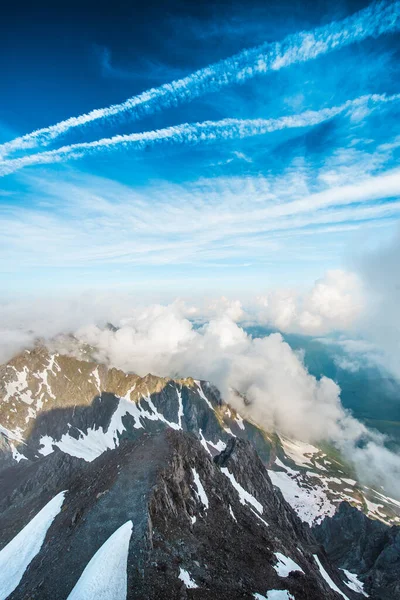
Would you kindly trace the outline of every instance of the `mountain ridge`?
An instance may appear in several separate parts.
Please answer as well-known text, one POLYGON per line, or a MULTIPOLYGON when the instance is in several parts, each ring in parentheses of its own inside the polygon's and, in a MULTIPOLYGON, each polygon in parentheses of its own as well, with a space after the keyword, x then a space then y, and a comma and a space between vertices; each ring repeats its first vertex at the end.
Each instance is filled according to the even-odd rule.
POLYGON ((34 556, 10 600, 66 599, 90 565, 97 552, 106 555, 113 533, 132 529, 128 555, 128 598, 162 598, 162 589, 171 589, 171 598, 248 598, 268 598, 268 590, 281 591, 285 598, 299 600, 336 597, 357 598, 352 582, 332 565, 308 527, 335 515, 342 501, 350 498, 354 506, 388 522, 398 518, 396 501, 388 498, 381 506, 366 497, 366 490, 346 472, 338 457, 309 444, 266 432, 241 416, 235 409, 224 403, 218 390, 206 381, 131 375, 90 361, 54 353, 41 346, 22 353, 0 369, 0 556, 25 529, 33 517, 60 493, 65 493, 63 508, 50 525, 41 551, 34 556), (72 553, 78 558, 65 566, 68 576, 52 568, 58 554, 72 553), (221 545, 226 556, 233 554, 236 572, 217 554, 221 545), (211 503, 218 518, 212 525, 206 520, 211 503), (59 597, 54 587, 61 577, 63 582, 59 597), (211 561, 215 567, 212 576, 206 573, 211 561), (161 563, 161 574, 150 565, 161 563), (227 536, 233 522, 238 529, 227 536), (258 565, 257 552, 265 558, 258 565), (149 568, 145 577, 136 575, 149 568), (102 521, 109 519, 107 532, 102 521), (244 579, 236 576, 243 569, 244 579), (297 565, 292 575, 289 566, 297 565), (247 539, 245 546, 237 537, 247 539), (244 555, 247 563, 239 566, 244 555), (79 533, 89 527, 87 535, 79 533), (299 543, 304 555, 298 554, 299 543), (197 535, 191 538, 195 526, 197 535))

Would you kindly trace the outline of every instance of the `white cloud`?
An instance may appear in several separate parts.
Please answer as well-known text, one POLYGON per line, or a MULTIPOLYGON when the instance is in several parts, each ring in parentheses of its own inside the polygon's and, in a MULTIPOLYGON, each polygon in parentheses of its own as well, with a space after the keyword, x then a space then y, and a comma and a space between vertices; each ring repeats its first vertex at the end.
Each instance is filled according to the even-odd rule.
POLYGON ((295 291, 274 291, 266 296, 258 297, 255 309, 256 321, 279 329, 283 331, 296 331, 308 334, 318 334, 338 330, 344 330, 354 327, 363 312, 363 296, 359 279, 355 274, 339 270, 327 271, 324 277, 316 281, 311 290, 301 295, 295 291))
POLYGON ((165 376, 191 376, 213 382, 220 390, 224 399, 267 430, 277 430, 291 437, 314 442, 328 440, 336 445, 356 467, 361 475, 370 483, 385 485, 391 493, 400 494, 399 480, 397 476, 400 466, 400 457, 385 448, 383 436, 370 431, 341 406, 340 389, 333 381, 325 377, 318 380, 307 372, 300 354, 294 352, 278 333, 255 339, 249 337, 241 327, 225 314, 210 320, 199 329, 194 329, 191 323, 181 314, 179 305, 165 307, 155 306, 135 314, 116 332, 93 326, 80 329, 76 334, 77 338, 98 348, 98 359, 114 366, 143 375, 150 372, 165 376), (246 396, 249 405, 245 406, 235 390, 246 396), (359 447, 360 440, 365 451, 359 447))
POLYGON ((342 233, 355 231, 361 226, 391 227, 391 220, 400 215, 400 173, 399 169, 382 171, 382 166, 391 160, 391 150, 380 149, 373 156, 360 152, 344 152, 335 154, 323 167, 316 171, 313 164, 295 161, 279 176, 219 177, 176 184, 160 181, 140 189, 133 189, 113 181, 72 172, 68 175, 51 177, 29 176, 22 179, 27 192, 19 194, 19 205, 3 203, 0 209, 0 234, 3 244, 0 260, 0 269, 15 271, 25 264, 26 268, 53 266, 60 267, 117 264, 155 265, 176 264, 208 264, 221 262, 264 263, 283 259, 294 264, 301 260, 326 262, 330 255, 338 256, 343 243, 342 233))

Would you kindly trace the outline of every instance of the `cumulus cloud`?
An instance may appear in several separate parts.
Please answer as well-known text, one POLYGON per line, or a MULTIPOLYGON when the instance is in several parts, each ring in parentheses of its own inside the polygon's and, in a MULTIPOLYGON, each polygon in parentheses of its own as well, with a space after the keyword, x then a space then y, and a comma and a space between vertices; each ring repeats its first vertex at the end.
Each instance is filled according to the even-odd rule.
POLYGON ((332 270, 327 272, 323 278, 317 280, 310 291, 302 295, 295 291, 274 291, 265 296, 258 297, 255 311, 258 322, 267 324, 282 331, 294 331, 309 334, 317 334, 337 330, 346 330, 354 326, 363 311, 363 296, 360 281, 356 274, 340 270, 332 270))

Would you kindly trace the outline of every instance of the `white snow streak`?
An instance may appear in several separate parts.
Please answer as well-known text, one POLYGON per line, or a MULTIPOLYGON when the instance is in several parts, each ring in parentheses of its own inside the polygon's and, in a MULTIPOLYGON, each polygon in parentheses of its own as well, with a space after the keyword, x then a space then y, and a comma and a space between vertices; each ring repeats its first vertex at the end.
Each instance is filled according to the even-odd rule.
POLYGON ((133 427, 137 429, 144 427, 142 423, 141 419, 147 419, 153 421, 159 420, 175 430, 182 429, 183 406, 181 396, 177 389, 178 401, 179 405, 178 412, 178 423, 174 423, 167 420, 157 409, 151 399, 150 394, 146 397, 141 398, 148 404, 150 410, 146 410, 141 404, 124 398, 120 398, 117 408, 113 414, 109 425, 106 432, 102 427, 88 429, 87 433, 80 432, 80 437, 77 439, 68 433, 64 434, 59 441, 53 439, 47 435, 41 437, 40 442, 42 446, 39 450, 39 454, 46 455, 53 452, 53 446, 57 446, 61 450, 66 453, 83 459, 90 462, 107 450, 116 448, 119 444, 119 437, 125 429, 122 419, 127 415, 131 415, 134 420, 133 427))
POLYGON ((211 442, 213 441, 206 440, 203 434, 202 429, 199 429, 199 431, 200 441, 202 445, 211 456, 211 452, 208 446, 210 446, 220 453, 221 452, 226 448, 226 443, 219 439, 217 443, 211 442))
POLYGON ((198 389, 198 393, 200 397, 204 400, 209 407, 210 409, 214 411, 214 409, 211 403, 206 396, 203 391, 200 381, 196 380, 195 379, 195 383, 198 389))
POLYGON ((209 507, 209 501, 206 493, 199 476, 195 468, 191 468, 196 488, 196 492, 199 499, 207 511, 209 507))
POLYGON ((19 584, 23 576, 26 569, 34 558, 40 551, 48 530, 54 519, 60 511, 64 500, 65 492, 61 492, 45 505, 39 512, 0 552, 0 600, 5 600, 16 588, 19 584))
POLYGON ((236 421, 238 425, 241 430, 245 430, 244 422, 242 417, 241 417, 237 412, 235 421, 236 421))
POLYGON ((245 505, 246 503, 251 504, 261 515, 263 512, 263 508, 260 502, 253 496, 242 487, 236 480, 232 473, 225 467, 221 467, 221 471, 231 482, 234 487, 238 493, 241 504, 245 505))
POLYGON ((237 522, 237 520, 235 516, 232 508, 230 504, 229 506, 229 511, 232 518, 237 522))
POLYGON ((86 567, 69 596, 67 600, 126 600, 127 594, 127 563, 130 540, 133 526, 132 521, 128 521, 113 533, 99 549, 92 558, 86 567))
POLYGON ((345 600, 349 600, 347 596, 343 593, 333 581, 328 574, 322 565, 317 555, 313 554, 314 558, 318 566, 322 576, 331 589, 340 594, 345 600))

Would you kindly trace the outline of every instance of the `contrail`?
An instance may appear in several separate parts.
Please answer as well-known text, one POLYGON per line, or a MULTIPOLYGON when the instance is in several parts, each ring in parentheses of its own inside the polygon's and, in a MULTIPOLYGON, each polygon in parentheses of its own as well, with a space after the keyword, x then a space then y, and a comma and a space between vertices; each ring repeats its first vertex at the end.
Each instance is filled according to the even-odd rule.
POLYGON ((9 174, 28 166, 55 163, 79 158, 93 154, 97 152, 117 148, 128 148, 136 150, 142 150, 162 143, 194 145, 200 143, 209 143, 220 140, 238 139, 260 135, 284 129, 309 127, 317 125, 338 115, 346 112, 350 113, 360 107, 370 110, 381 104, 400 100, 400 93, 390 96, 374 94, 363 96, 346 102, 338 106, 322 109, 318 111, 308 111, 295 115, 286 116, 275 119, 225 119, 218 121, 208 121, 191 124, 187 123, 162 129, 105 138, 95 141, 67 145, 60 148, 0 162, 0 177, 9 174))
POLYGON ((186 77, 144 92, 121 103, 93 110, 77 117, 72 117, 51 126, 40 129, 0 145, 0 157, 4 157, 12 151, 28 149, 47 145, 70 130, 98 120, 129 112, 132 119, 137 119, 163 109, 178 105, 233 83, 241 83, 257 75, 280 69, 296 63, 301 63, 367 38, 400 30, 400 0, 393 2, 386 1, 375 3, 347 18, 313 30, 290 35, 280 42, 263 44, 201 69, 186 77))

